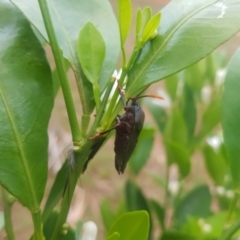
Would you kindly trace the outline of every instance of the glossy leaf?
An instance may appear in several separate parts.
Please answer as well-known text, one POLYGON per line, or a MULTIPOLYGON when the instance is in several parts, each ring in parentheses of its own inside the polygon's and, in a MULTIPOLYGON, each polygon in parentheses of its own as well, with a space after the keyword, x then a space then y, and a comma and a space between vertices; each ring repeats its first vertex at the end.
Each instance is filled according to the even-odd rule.
POLYGON ((144 30, 142 38, 142 42, 144 43, 148 41, 152 36, 157 29, 157 28, 159 25, 161 18, 161 13, 158 13, 154 16, 153 16, 147 24, 144 30))
POLYGON ((146 86, 169 76, 189 66, 203 58, 239 31, 240 27, 240 2, 237 0, 224 0, 220 2, 213 0, 206 1, 198 0, 181 0, 177 1, 171 1, 161 12, 162 16, 161 20, 161 24, 158 30, 158 36, 146 44, 139 55, 129 74, 129 79, 127 86, 126 98, 134 95, 146 86), (183 9, 181 12, 179 9, 183 9))
POLYGON ((134 151, 130 159, 129 164, 131 170, 137 175, 141 170, 146 163, 150 156, 151 151, 153 146, 154 136, 155 131, 154 128, 150 127, 144 127, 142 130, 138 140, 137 147, 136 151, 134 151))
POLYGON ((104 40, 97 28, 95 27, 93 23, 89 22, 81 29, 78 40, 77 45, 78 56, 84 73, 88 80, 93 83, 98 81, 101 72, 104 59, 105 58, 106 48, 104 40))
POLYGON ((67 160, 66 160, 62 167, 58 172, 56 176, 55 180, 51 189, 44 208, 42 216, 44 222, 52 211, 53 211, 54 208, 58 203, 62 197, 64 192, 64 189, 66 185, 68 177, 69 164, 67 160))
POLYGON ((125 185, 125 195, 126 207, 128 211, 142 210, 146 210, 150 216, 149 215, 150 220, 149 239, 151 239, 151 220, 150 209, 146 198, 139 187, 137 185, 130 181, 127 181, 125 185))
POLYGON ((53 88, 51 78, 51 71, 45 56, 44 50, 31 29, 30 25, 20 11, 7 1, 0 0, 0 65, 1 63, 0 82, 0 147, 1 151, 0 164, 0 182, 11 194, 19 199, 21 203, 33 211, 39 208, 44 192, 47 176, 48 142, 47 129, 53 104, 53 88))
POLYGON ((164 131, 167 120, 167 114, 163 107, 162 107, 156 103, 158 102, 152 100, 146 99, 145 98, 144 102, 147 106, 151 113, 157 125, 159 130, 163 133, 164 131))
POLYGON ((139 9, 138 10, 137 16, 136 29, 136 43, 138 46, 138 43, 142 41, 142 38, 144 30, 147 24, 151 18, 152 16, 152 11, 150 7, 145 7, 143 10, 139 9))
POLYGON ((134 240, 138 239, 139 240, 146 240, 148 236, 149 226, 149 216, 147 212, 145 211, 134 211, 136 212, 131 212, 125 213, 114 222, 107 235, 108 237, 112 235, 113 233, 117 232, 120 234, 120 238, 117 239, 122 240, 134 240))
POLYGON ((111 236, 107 237, 106 240, 119 240, 120 238, 120 234, 118 232, 114 232, 111 236))
POLYGON ((118 0, 119 12, 118 10, 119 25, 121 40, 121 46, 123 47, 129 32, 131 26, 132 14, 132 10, 131 1, 129 0, 118 0))
POLYGON ((240 87, 240 70, 239 66, 240 56, 240 48, 234 55, 230 61, 227 68, 227 73, 224 85, 224 89, 222 99, 222 122, 224 137, 224 141, 226 148, 233 180, 236 188, 240 188, 240 158, 239 160, 240 152, 239 140, 240 138, 240 129, 239 125, 240 119, 240 97, 239 93, 240 87))
POLYGON ((139 7, 137 11, 136 24, 136 43, 137 41, 138 43, 140 36, 141 38, 140 33, 142 26, 142 17, 143 19, 142 12, 142 11, 139 7))
POLYGON ((182 115, 180 111, 175 108, 172 110, 172 114, 168 117, 168 119, 164 132, 164 142, 167 153, 168 164, 176 163, 177 164, 182 175, 185 176, 189 173, 190 169, 190 150, 188 144, 188 131, 182 115))
MULTIPOLYGON (((87 22, 92 22, 97 28, 103 37, 106 47, 106 54, 101 73, 99 83, 100 93, 102 93, 106 87, 111 76, 115 68, 118 58, 120 47, 118 25, 110 4, 106 1, 90 0, 86 1, 72 0, 54 0, 48 2, 52 20, 59 45, 63 52, 64 57, 69 61, 75 73, 82 96, 81 97, 82 104, 84 108, 85 114, 90 114, 94 107, 94 100, 91 96, 93 95, 92 85, 88 81, 84 75, 80 67, 77 52, 76 42, 80 31, 87 22)), ((38 0, 9 0, 12 2, 20 9, 33 25, 48 42, 48 39, 38 4, 38 0)))
POLYGON ((208 171, 208 172, 214 181, 216 185, 221 186, 223 186, 224 182, 224 178, 226 175, 228 171, 228 167, 225 160, 223 155, 220 149, 213 149, 209 144, 205 144, 203 151, 205 162, 206 167, 208 171))
POLYGON ((176 226, 179 226, 185 223, 188 217, 190 216, 202 218, 208 217, 210 215, 211 197, 208 186, 207 185, 203 185, 194 189, 190 192, 183 198, 180 201, 175 209, 174 217, 176 226))

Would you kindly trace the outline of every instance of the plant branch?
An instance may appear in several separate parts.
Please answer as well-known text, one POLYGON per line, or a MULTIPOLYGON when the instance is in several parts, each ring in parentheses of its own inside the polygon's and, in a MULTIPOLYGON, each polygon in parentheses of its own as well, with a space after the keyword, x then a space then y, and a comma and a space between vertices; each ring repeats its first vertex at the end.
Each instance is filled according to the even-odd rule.
POLYGON ((44 240, 45 238, 43 234, 42 219, 41 212, 39 208, 37 211, 30 213, 32 214, 32 218, 34 226, 34 232, 33 239, 36 240, 44 240))
POLYGON ((12 199, 14 199, 2 186, 2 194, 3 202, 4 214, 5 228, 8 240, 14 240, 15 238, 14 234, 12 221, 11 214, 12 205, 14 200, 12 199))
POLYGON ((231 238, 234 234, 235 233, 239 230, 240 226, 240 218, 239 220, 235 222, 232 226, 227 229, 228 230, 223 231, 222 236, 218 239, 221 240, 227 240, 231 239, 231 238))
POLYGON ((63 55, 58 45, 57 39, 55 34, 49 11, 46 0, 38 0, 44 22, 49 39, 56 65, 62 89, 65 102, 70 124, 74 145, 78 145, 79 141, 80 141, 82 136, 79 127, 75 109, 71 92, 65 68, 65 65, 63 55))
POLYGON ((105 108, 110 94, 115 80, 115 78, 112 78, 109 83, 106 90, 103 100, 101 103, 99 111, 97 114, 93 124, 89 133, 89 137, 90 136, 93 134, 100 122, 104 113, 104 110, 105 108))
POLYGON ((61 205, 61 209, 57 220, 51 240, 60 240, 64 235, 62 229, 63 231, 63 226, 66 221, 66 220, 69 210, 71 202, 74 192, 79 176, 82 172, 83 167, 85 162, 84 160, 89 156, 89 153, 91 145, 88 141, 85 145, 81 146, 80 150, 74 151, 73 151, 75 163, 74 167, 70 173, 68 177, 68 181, 64 196, 61 205))

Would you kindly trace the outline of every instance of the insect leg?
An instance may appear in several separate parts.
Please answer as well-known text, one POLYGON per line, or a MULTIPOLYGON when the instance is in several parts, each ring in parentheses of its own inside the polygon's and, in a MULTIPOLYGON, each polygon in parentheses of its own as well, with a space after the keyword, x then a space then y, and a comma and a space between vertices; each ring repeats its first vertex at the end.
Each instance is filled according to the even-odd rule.
POLYGON ((88 138, 90 140, 92 140, 104 135, 108 133, 114 129, 116 129, 121 123, 119 120, 118 123, 113 127, 105 131, 101 132, 98 133, 93 136, 88 138))

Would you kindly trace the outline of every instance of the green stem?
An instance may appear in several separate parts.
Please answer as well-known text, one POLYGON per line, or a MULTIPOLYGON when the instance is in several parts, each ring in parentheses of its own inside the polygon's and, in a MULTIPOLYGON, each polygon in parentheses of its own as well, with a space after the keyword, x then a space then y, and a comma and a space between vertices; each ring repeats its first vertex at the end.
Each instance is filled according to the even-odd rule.
POLYGON ((125 67, 126 63, 126 54, 124 46, 121 47, 123 61, 122 62, 122 66, 125 67))
POLYGON ((54 30, 49 11, 46 0, 38 0, 44 22, 49 39, 56 65, 62 89, 65 102, 70 124, 72 134, 73 142, 77 145, 81 139, 81 133, 79 127, 75 109, 71 92, 65 68, 64 57, 63 59, 62 51, 60 50, 54 30))
POLYGON ((239 230, 240 226, 240 219, 236 222, 230 227, 227 230, 223 231, 223 232, 220 238, 218 239, 221 240, 227 240, 231 239, 231 238, 234 234, 235 233, 239 230))
POLYGON ((103 101, 102 101, 100 106, 99 113, 97 114, 93 124, 89 133, 89 137, 90 136, 94 133, 96 129, 99 125, 101 120, 104 113, 104 110, 105 108, 110 94, 115 80, 115 78, 112 78, 108 85, 107 89, 104 96, 103 101))
POLYGON ((73 151, 75 161, 75 165, 69 176, 67 187, 65 191, 61 205, 61 209, 57 220, 51 240, 60 240, 64 235, 62 229, 63 231, 63 226, 66 221, 66 220, 69 210, 75 187, 77 183, 79 176, 82 172, 83 167, 84 163, 83 159, 86 159, 89 154, 91 144, 87 143, 84 145, 80 147, 82 148, 78 151, 73 151))
POLYGON ((43 234, 42 224, 42 220, 41 213, 40 209, 36 210, 38 211, 32 212, 32 218, 34 226, 34 234, 33 239, 36 240, 44 240, 45 238, 43 234))
POLYGON ((231 219, 231 217, 234 212, 236 207, 237 207, 237 203, 239 198, 239 194, 240 193, 236 192, 234 193, 234 197, 231 202, 230 208, 228 214, 227 221, 228 223, 231 219))
POLYGON ((164 204, 164 208, 165 212, 164 215, 165 217, 163 227, 163 232, 165 229, 166 225, 165 221, 166 221, 167 212, 169 204, 169 183, 170 169, 169 165, 167 162, 166 177, 165 192, 164 204))
POLYGON ((13 198, 2 186, 2 194, 3 202, 4 214, 5 228, 8 240, 14 240, 15 238, 13 228, 12 220, 11 215, 11 211, 13 202, 13 198))
MULTIPOLYGON (((120 102, 117 102, 117 99, 119 95, 117 88, 112 98, 109 106, 105 114, 102 123, 103 121, 103 128, 109 127, 109 123, 113 123, 112 122, 118 113, 121 109, 122 105, 120 105, 120 102)), ((139 48, 135 48, 133 53, 127 65, 128 66, 123 67, 121 76, 119 80, 120 87, 123 84, 124 80, 133 64, 139 52, 139 48)))

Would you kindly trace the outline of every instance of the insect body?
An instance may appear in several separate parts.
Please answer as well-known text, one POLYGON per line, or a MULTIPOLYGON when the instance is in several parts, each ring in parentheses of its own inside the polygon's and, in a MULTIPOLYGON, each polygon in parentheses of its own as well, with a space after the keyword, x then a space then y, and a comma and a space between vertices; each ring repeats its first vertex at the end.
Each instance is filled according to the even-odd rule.
MULTIPOLYGON (((115 145, 114 149, 115 153, 115 167, 119 174, 124 173, 125 168, 127 163, 133 152, 136 146, 140 133, 142 129, 145 117, 144 112, 139 104, 138 105, 137 99, 141 98, 146 97, 158 98, 163 99, 162 97, 151 95, 147 95, 141 96, 137 95, 136 97, 128 99, 124 107, 125 113, 122 115, 118 115, 116 125, 112 128, 103 132, 99 133, 88 139, 92 140, 105 134, 115 129, 116 131, 115 145), (130 100, 131 100, 131 104, 128 104, 130 100)), ((120 90, 119 91, 123 100, 123 97, 120 90)), ((103 140, 101 144, 97 149, 101 147, 103 140)), ((94 150, 94 155, 96 152, 94 150)))
POLYGON ((143 126, 145 115, 142 109, 138 103, 136 98, 131 98, 132 102, 131 105, 127 105, 123 108, 126 112, 122 115, 118 117, 119 123, 119 124, 116 128, 116 135, 114 151, 115 151, 115 167, 119 174, 124 172, 126 165, 136 146, 140 132, 141 132, 143 126))

